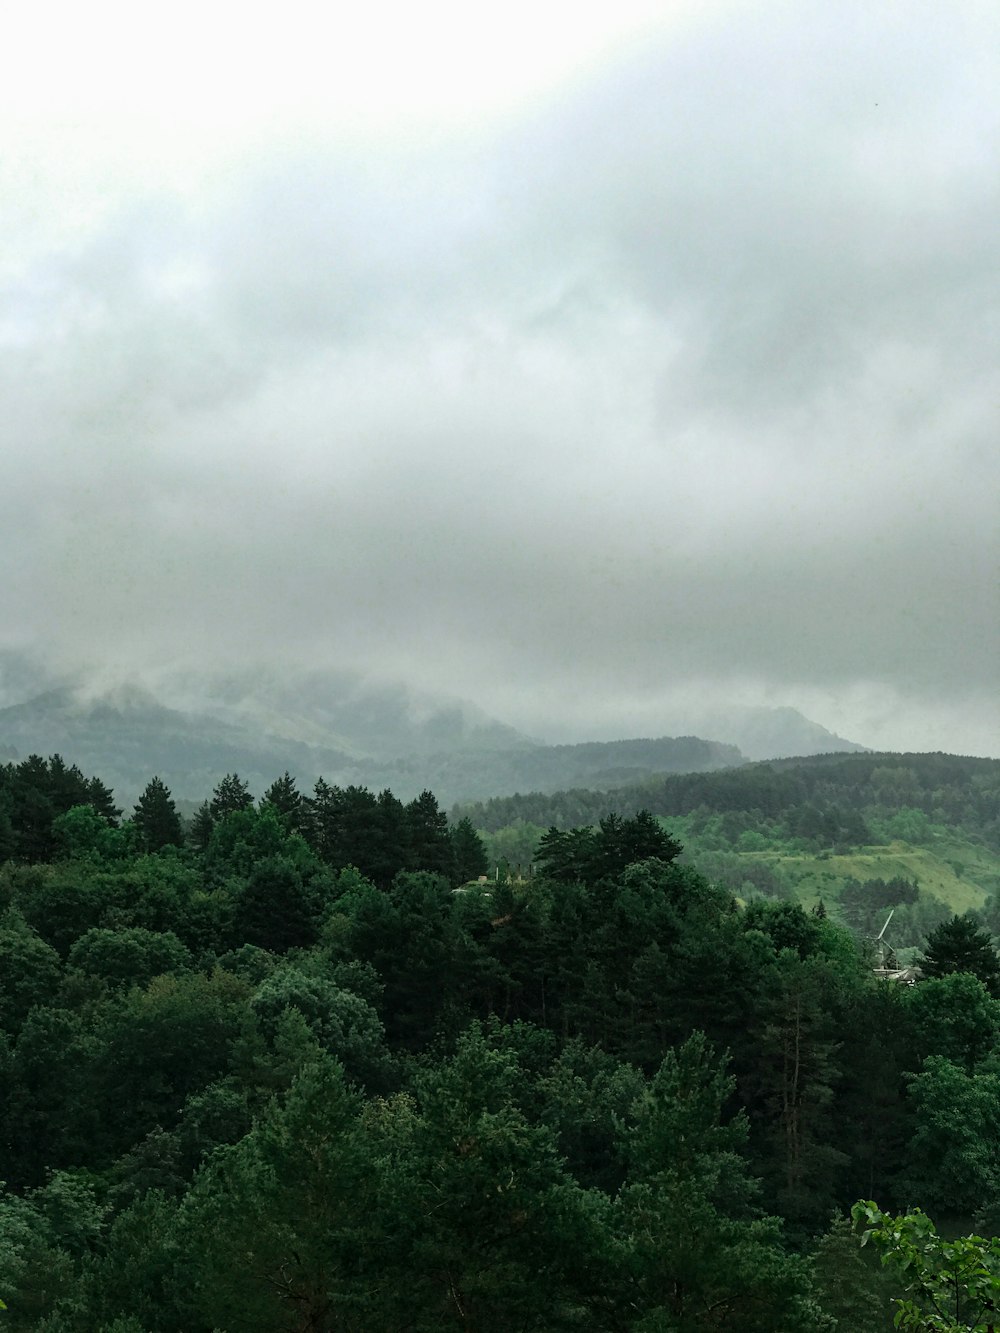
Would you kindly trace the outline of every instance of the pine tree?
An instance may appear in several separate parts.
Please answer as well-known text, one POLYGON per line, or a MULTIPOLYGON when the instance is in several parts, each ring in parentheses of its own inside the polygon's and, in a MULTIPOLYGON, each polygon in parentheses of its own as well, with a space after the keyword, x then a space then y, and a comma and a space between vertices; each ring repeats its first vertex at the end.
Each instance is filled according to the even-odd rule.
POLYGON ((464 817, 450 831, 454 860, 454 879, 457 884, 463 884, 488 873, 488 863, 485 847, 482 840, 468 817, 464 817))
POLYGON ((199 808, 192 820, 189 830, 189 837, 192 845, 200 851, 204 852, 209 844, 215 823, 211 810, 209 802, 205 800, 199 808))
POLYGON ((236 772, 225 776, 215 789, 209 805, 210 813, 214 819, 219 819, 230 813, 250 808, 253 804, 253 799, 250 793, 248 784, 242 781, 236 772))
POLYGON ((287 771, 270 786, 261 799, 260 804, 261 808, 268 805, 275 809, 281 817, 284 824, 290 831, 303 832, 305 823, 305 815, 303 799, 295 780, 287 771))
POLYGON ((425 790, 405 807, 409 838, 410 868, 417 870, 428 870, 452 879, 453 869, 453 852, 446 814, 439 809, 436 797, 429 790, 425 790))
POLYGON ((955 915, 951 920, 941 924, 928 935, 926 952, 920 967, 926 977, 940 977, 957 972, 966 972, 978 977, 994 997, 1000 997, 1000 963, 987 931, 980 928, 968 917, 955 915))
POLYGON ((139 837, 140 844, 146 852, 156 852, 169 845, 178 846, 182 844, 182 828, 180 818, 169 790, 158 776, 154 776, 145 788, 134 809, 133 822, 139 837))

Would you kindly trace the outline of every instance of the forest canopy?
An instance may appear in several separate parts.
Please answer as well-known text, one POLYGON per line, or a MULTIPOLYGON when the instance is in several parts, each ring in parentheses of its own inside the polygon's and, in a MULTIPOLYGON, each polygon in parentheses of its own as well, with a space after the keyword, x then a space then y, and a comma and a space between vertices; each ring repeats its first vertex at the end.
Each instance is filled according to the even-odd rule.
POLYGON ((4 866, 0 870, 0 1179, 0 1316, 9 1328, 137 1333, 177 1330, 713 1330, 888 1329, 908 1275, 873 1261, 846 1219, 858 1198, 904 1215, 918 1205, 949 1235, 975 1224, 988 1238, 1000 1220, 997 955, 988 929, 961 915, 925 937, 925 975, 912 987, 878 979, 869 953, 823 909, 764 894, 747 901, 687 863, 678 838, 644 805, 543 835, 532 877, 497 872, 470 815, 448 819, 429 790, 413 800, 321 783, 305 794, 287 773, 257 797, 231 773, 185 826, 165 784, 154 776, 128 816, 102 783, 54 756, 0 769, 4 866))

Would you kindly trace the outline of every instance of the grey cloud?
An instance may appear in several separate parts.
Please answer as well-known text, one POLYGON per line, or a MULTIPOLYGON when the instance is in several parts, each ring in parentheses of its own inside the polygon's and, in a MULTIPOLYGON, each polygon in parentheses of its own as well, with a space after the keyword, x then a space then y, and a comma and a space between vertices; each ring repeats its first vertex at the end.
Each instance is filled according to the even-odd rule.
POLYGON ((691 691, 815 702, 844 734, 902 744, 983 728, 982 748, 1000 749, 1000 728, 988 705, 999 659, 995 519, 996 132, 984 9, 873 14, 853 6, 727 11, 728 20, 632 56, 518 124, 449 142, 349 150, 314 137, 234 166, 197 199, 143 197, 21 275, 0 378, 12 440, 3 498, 9 627, 72 657, 111 654, 132 665, 177 658, 322 660, 371 665, 491 703, 534 731, 654 726, 691 691))

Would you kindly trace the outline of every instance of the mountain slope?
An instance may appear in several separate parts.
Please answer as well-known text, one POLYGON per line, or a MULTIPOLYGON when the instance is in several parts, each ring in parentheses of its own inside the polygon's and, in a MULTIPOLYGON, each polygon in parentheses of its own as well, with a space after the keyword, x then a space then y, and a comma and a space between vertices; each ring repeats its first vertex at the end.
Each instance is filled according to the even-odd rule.
POLYGON ((547 747, 534 743, 464 704, 408 700, 401 690, 356 690, 347 696, 291 695, 278 689, 252 696, 241 685, 226 692, 205 693, 201 710, 167 707, 147 690, 128 685, 95 695, 63 686, 0 711, 0 745, 9 757, 57 753, 111 785, 124 805, 132 803, 152 775, 159 775, 178 799, 203 800, 225 773, 237 771, 258 795, 287 768, 308 789, 320 775, 338 785, 359 784, 377 790, 387 786, 405 800, 430 787, 442 802, 483 798, 511 790, 552 790, 568 786, 617 786, 661 773, 704 772, 743 762, 736 748, 691 737, 547 747))

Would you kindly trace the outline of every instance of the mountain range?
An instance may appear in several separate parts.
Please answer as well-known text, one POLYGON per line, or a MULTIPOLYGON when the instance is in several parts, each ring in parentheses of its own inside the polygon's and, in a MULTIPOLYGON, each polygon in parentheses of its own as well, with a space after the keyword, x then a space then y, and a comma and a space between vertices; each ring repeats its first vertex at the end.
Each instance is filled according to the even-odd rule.
POLYGON ((287 769, 308 789, 319 775, 332 783, 391 789, 404 800, 429 787, 443 804, 522 791, 553 791, 570 787, 608 788, 633 783, 655 774, 710 771, 755 759, 861 749, 790 709, 737 709, 699 718, 698 734, 550 746, 494 719, 470 703, 418 693, 396 683, 377 682, 345 672, 311 672, 289 675, 251 671, 172 674, 151 687, 128 682, 97 685, 78 679, 53 682, 25 670, 22 659, 0 656, 0 703, 21 696, 0 709, 0 761, 57 753, 114 788, 119 804, 128 807, 155 773, 181 801, 201 801, 227 772, 238 772, 257 795, 287 769), (32 681, 49 687, 31 693, 32 681))

